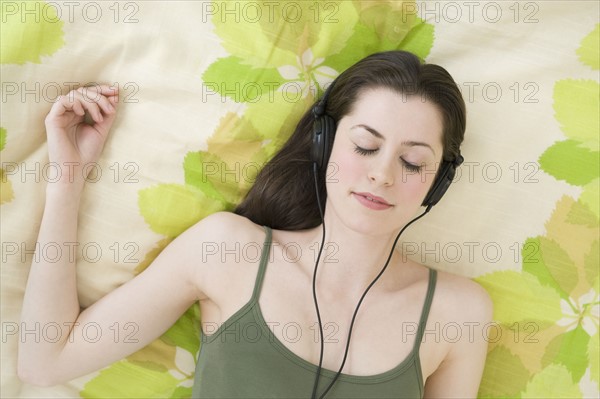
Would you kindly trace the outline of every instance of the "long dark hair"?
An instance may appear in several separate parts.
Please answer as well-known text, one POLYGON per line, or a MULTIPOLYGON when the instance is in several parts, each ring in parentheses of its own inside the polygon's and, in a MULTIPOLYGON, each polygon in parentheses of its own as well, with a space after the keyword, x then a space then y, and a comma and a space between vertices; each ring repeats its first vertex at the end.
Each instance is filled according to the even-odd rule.
MULTIPOLYGON (((359 61, 337 77, 327 99, 326 111, 336 122, 349 113, 362 91, 373 88, 384 87, 406 96, 418 96, 436 105, 443 118, 443 159, 450 161, 456 158, 463 140, 466 123, 466 109, 460 90, 448 72, 438 65, 421 63, 418 57, 406 51, 389 51, 373 54, 359 61)), ((303 115, 291 137, 258 175, 253 186, 234 212, 248 218, 257 224, 284 230, 301 230, 315 227, 322 223, 317 203, 311 155, 313 120, 312 107, 303 115)), ((321 202, 324 206, 327 196, 325 185, 326 171, 318 171, 318 185, 321 202)))

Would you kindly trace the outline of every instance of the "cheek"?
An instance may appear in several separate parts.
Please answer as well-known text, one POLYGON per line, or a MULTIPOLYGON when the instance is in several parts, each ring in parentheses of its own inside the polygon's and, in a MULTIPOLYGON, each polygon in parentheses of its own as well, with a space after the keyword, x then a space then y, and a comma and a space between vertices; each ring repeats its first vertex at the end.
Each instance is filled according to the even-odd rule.
POLYGON ((403 169, 402 170, 399 177, 396 181, 396 186, 399 194, 403 199, 404 202, 409 203, 422 201, 429 191, 429 189, 432 185, 435 178, 436 171, 423 169, 421 172, 414 172, 403 169))
POLYGON ((352 150, 340 151, 340 147, 334 147, 330 158, 330 162, 328 166, 327 181, 330 183, 342 182, 351 184, 360 180, 360 179, 364 174, 364 167, 361 161, 352 150))
POLYGON ((402 191, 405 198, 410 198, 411 200, 424 199, 433 183, 437 170, 430 170, 424 169, 420 172, 416 172, 404 171, 399 183, 399 185, 403 188, 402 191))

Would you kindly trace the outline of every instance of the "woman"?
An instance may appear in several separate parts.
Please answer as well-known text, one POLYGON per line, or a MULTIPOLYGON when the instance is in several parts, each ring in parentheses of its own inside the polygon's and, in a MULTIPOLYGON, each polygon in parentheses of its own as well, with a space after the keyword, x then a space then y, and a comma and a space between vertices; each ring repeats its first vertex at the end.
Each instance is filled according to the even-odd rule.
MULTIPOLYGON (((468 279, 430 270, 392 250, 399 232, 414 218, 422 204, 433 206, 428 195, 441 168, 458 165, 465 126, 464 102, 454 81, 441 66, 422 65, 413 54, 396 51, 370 55, 340 75, 312 110, 307 111, 288 142, 258 176, 257 181, 235 213, 216 213, 198 222, 172 242, 144 272, 80 313, 76 290, 75 263, 70 259, 47 265, 42 258, 32 264, 23 307, 22 323, 58 323, 73 334, 56 343, 27 341, 20 343, 18 373, 25 382, 49 386, 93 371, 137 351, 161 335, 197 300, 201 306, 203 334, 194 390, 194 397, 475 397, 481 376, 487 348, 484 328, 491 318, 491 302, 483 289, 468 279), (115 323, 135 323, 137 342, 115 342, 113 336, 103 336, 96 342, 75 339, 80 328, 93 321, 104 330, 115 323), (253 258, 227 255, 224 250, 255 245, 262 254, 253 258), (330 130, 322 145, 324 154, 312 154, 313 138, 320 139, 323 127, 330 130), (203 243, 215 244, 223 253, 205 252, 203 243)), ((50 161, 62 164, 69 161, 81 166, 97 160, 115 116, 117 91, 103 85, 91 91, 99 94, 89 101, 81 88, 56 101, 46 119, 50 161), (83 124, 85 111, 92 115, 94 126, 83 124)), ((47 188, 46 206, 37 242, 76 242, 78 205, 85 180, 77 167, 47 188)))

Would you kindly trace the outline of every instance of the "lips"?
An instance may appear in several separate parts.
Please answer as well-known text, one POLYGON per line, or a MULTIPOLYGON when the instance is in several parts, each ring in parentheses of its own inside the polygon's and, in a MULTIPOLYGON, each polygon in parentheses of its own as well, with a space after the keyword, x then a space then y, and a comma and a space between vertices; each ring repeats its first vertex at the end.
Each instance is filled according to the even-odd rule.
POLYGON ((358 201, 365 206, 371 209, 378 210, 384 210, 389 208, 393 206, 384 199, 383 198, 367 192, 353 192, 353 194, 358 201))
POLYGON ((362 196, 371 201, 379 203, 386 205, 391 206, 386 200, 382 198, 367 192, 357 192, 353 194, 362 196))

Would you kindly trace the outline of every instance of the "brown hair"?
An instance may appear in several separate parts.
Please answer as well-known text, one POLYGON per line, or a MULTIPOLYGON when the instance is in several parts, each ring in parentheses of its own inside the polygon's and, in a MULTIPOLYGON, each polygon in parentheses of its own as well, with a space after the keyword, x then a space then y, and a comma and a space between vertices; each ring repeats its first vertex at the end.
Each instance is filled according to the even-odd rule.
MULTIPOLYGON (((385 87, 405 96, 418 96, 436 105, 443 117, 443 160, 453 161, 459 153, 459 147, 463 140, 466 123, 465 103, 458 87, 448 72, 438 65, 421 63, 418 57, 406 51, 388 51, 373 54, 361 60, 339 75, 335 80, 328 96, 325 111, 337 122, 344 116, 350 113, 360 94, 366 89, 385 87)), ((317 227, 321 222, 317 201, 311 154, 313 123, 314 119, 311 108, 303 115, 291 137, 258 175, 253 186, 234 212, 248 218, 257 224, 284 230, 298 230, 317 227)), ((323 207, 326 201, 325 171, 319 170, 318 177, 319 196, 323 207)))

